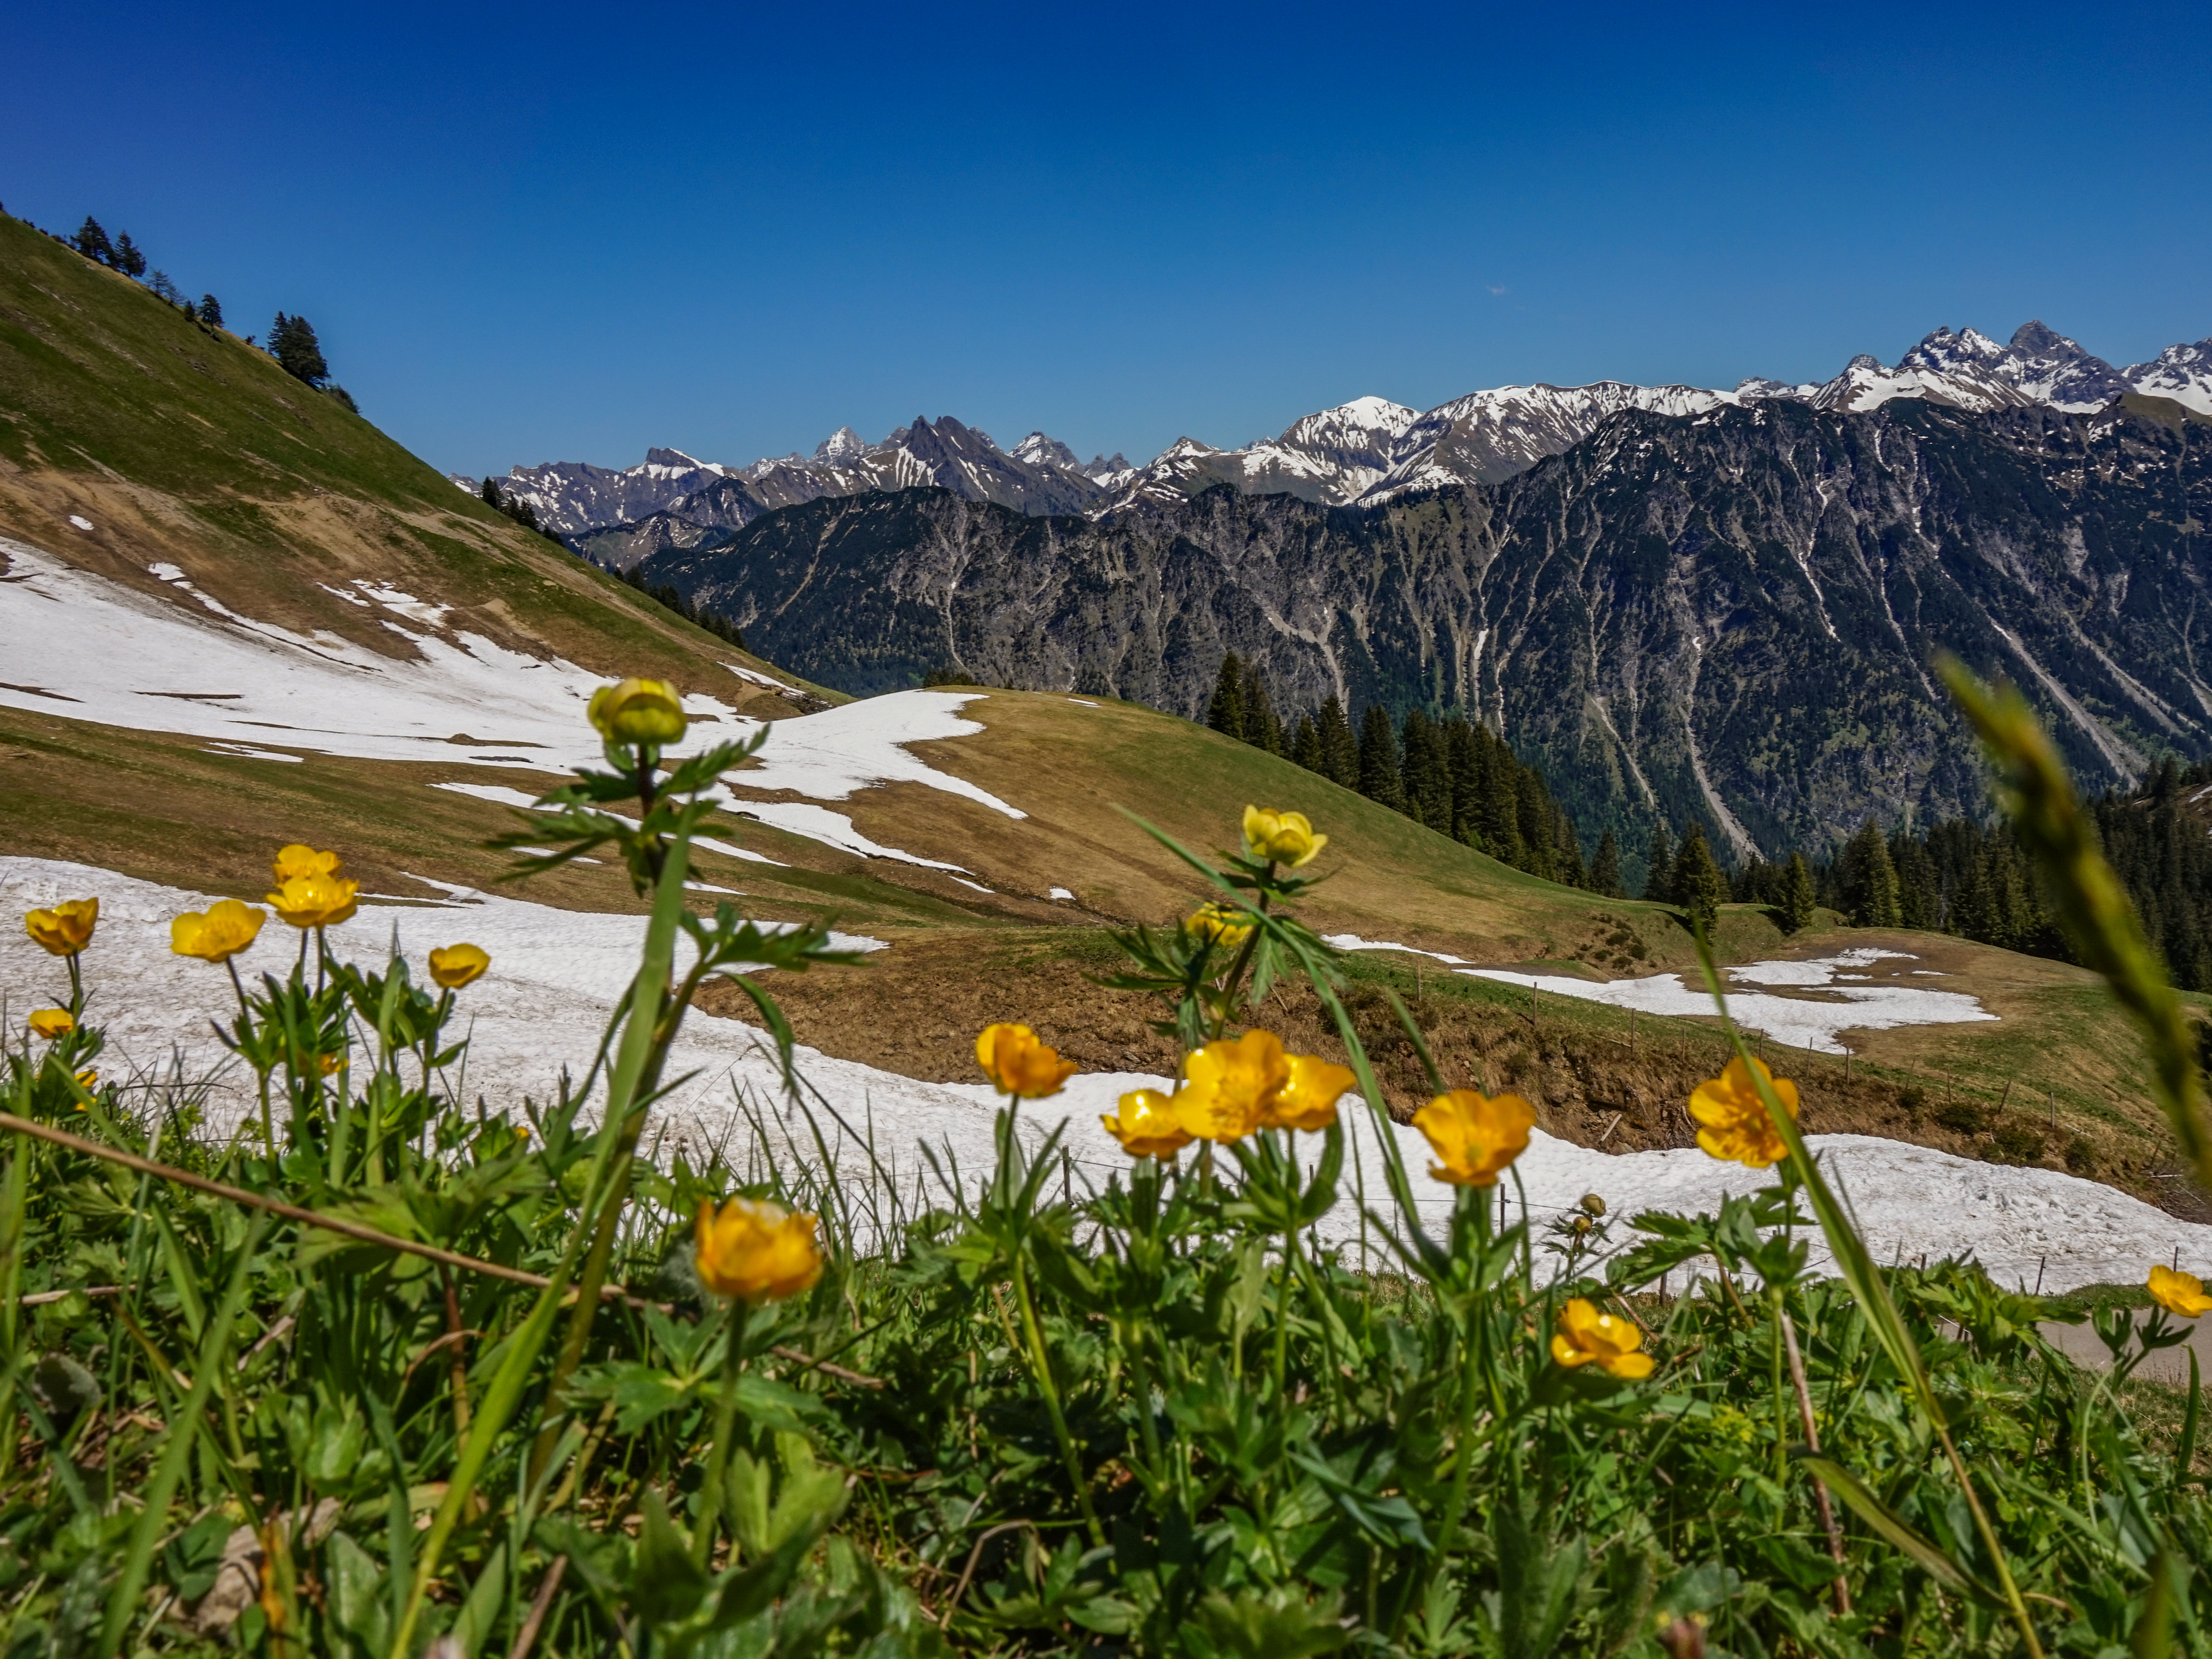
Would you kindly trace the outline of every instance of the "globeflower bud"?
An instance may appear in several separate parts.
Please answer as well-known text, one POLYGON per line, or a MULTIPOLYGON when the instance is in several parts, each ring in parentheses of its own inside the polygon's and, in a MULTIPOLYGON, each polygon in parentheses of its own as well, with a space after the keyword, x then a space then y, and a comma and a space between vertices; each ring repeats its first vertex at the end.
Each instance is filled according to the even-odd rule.
POLYGON ((25 922, 27 935, 50 954, 68 957, 81 953, 90 942, 97 922, 99 904, 98 897, 62 902, 51 908, 35 908, 26 915, 25 922))
POLYGON ((702 1286, 714 1294, 750 1304, 784 1299, 811 1287, 820 1277, 824 1260, 816 1240, 817 1216, 793 1212, 775 1203, 738 1197, 729 1200, 718 1212, 711 1204, 702 1204, 696 1218, 695 1264, 702 1286))
POLYGON ((1308 817, 1296 811, 1283 812, 1248 805, 1243 814, 1243 829, 1245 843, 1254 857, 1297 868, 1310 861, 1327 845, 1328 836, 1316 834, 1308 817))
POLYGON ((428 952, 428 964, 433 981, 447 990, 461 988, 483 975, 490 964, 489 954, 472 944, 463 943, 447 947, 434 948, 428 952))
POLYGON ((689 726, 675 688, 667 682, 632 678, 595 690, 589 705, 587 716, 605 741, 611 744, 658 748, 680 741, 689 726))

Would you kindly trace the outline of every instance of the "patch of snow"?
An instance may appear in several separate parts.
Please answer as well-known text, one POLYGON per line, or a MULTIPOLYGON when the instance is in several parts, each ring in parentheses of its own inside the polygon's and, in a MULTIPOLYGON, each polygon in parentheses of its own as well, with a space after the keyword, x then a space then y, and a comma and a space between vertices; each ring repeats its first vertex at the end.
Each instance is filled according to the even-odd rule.
POLYGON ((1368 941, 1355 934, 1346 933, 1323 937, 1323 943, 1340 951, 1392 951, 1425 956, 1455 967, 1464 965, 1469 959, 1449 954, 1422 950, 1396 943, 1368 941))
POLYGON ((951 875, 950 878, 963 885, 981 893, 995 896, 995 890, 960 875, 951 875))
POLYGON ((1073 696, 1069 696, 1065 700, 1087 707, 1098 708, 1103 706, 1099 703, 1073 696))
POLYGON ((209 745, 202 751, 206 753, 270 761, 299 763, 303 761, 303 757, 232 743, 221 743, 209 745))
MULTIPOLYGON (((1999 1167, 1870 1136, 1834 1135, 1808 1140, 1856 1208, 1868 1243, 1881 1261, 1972 1251, 2001 1283, 2032 1285, 2041 1270, 2047 1291, 2103 1281, 2139 1283, 2148 1263, 2179 1257, 2190 1270, 2212 1274, 2212 1228, 2183 1222, 2112 1188, 2052 1170, 1999 1167)), ((506 1111, 552 1096, 562 1071, 580 1079, 604 1026, 635 970, 646 918, 567 911, 431 881, 445 901, 370 904, 333 933, 339 948, 366 965, 381 961, 392 934, 416 967, 428 948, 467 939, 491 954, 490 971, 458 994, 471 1041, 464 1091, 506 1111)), ((184 909, 204 909, 210 897, 72 863, 0 857, 0 902, 17 910, 95 893, 102 899, 100 928, 83 962, 95 1017, 110 1034, 104 1068, 119 1079, 136 1066, 166 1071, 174 1052, 194 1077, 228 1060, 208 1025, 231 1001, 226 975, 169 951, 168 921, 184 909)), ((920 1156, 926 1145, 972 1182, 990 1168, 997 1096, 985 1083, 915 1080, 801 1048, 795 1054, 817 1121, 848 1186, 863 1185, 871 1161, 904 1202, 940 1196, 920 1156)), ((817 1158, 812 1127, 783 1097, 772 1050, 755 1027, 691 1010, 667 1072, 678 1083, 655 1110, 646 1143, 659 1156, 721 1146, 742 1170, 752 1132, 738 1105, 748 1104, 768 1137, 764 1155, 789 1162, 817 1158)), ((1769 1177, 1688 1149, 1608 1155, 1536 1133, 1516 1170, 1538 1224, 1595 1190, 1620 1217, 1656 1209, 1692 1213, 1768 1183, 1769 1177)), ((1124 1091, 1166 1081, 1135 1073, 1079 1073, 1060 1096, 1023 1104, 1016 1130, 1031 1147, 1062 1122, 1076 1179, 1097 1188, 1127 1162, 1097 1121, 1124 1091)), ((1348 1153, 1340 1204, 1316 1228, 1324 1242, 1350 1244, 1362 1235, 1355 1194, 1389 1212, 1378 1126, 1347 1100, 1348 1153)), ((12 1002, 59 996, 62 968, 18 932, 0 933, 0 984, 12 1002)), ((1453 1205, 1453 1189, 1427 1177, 1428 1147, 1411 1127, 1391 1125, 1424 1226, 1441 1235, 1453 1205)), ((293 934, 273 921, 240 963, 244 972, 283 971, 293 959, 293 934)), ((251 1094, 233 1060, 227 1085, 214 1091, 210 1121, 222 1133, 245 1123, 251 1094)), ((841 949, 880 949, 876 939, 836 937, 841 949)), ((1299 1151, 1310 1160, 1321 1143, 1306 1136, 1299 1151)), ((1813 1266, 1829 1269, 1815 1233, 1813 1266)))
POLYGON ((1048 889, 1048 898, 1056 901, 1073 901, 1076 896, 1073 891, 1063 887, 1054 886, 1048 889))
POLYGON ((81 531, 90 532, 96 528, 92 521, 80 515, 70 514, 68 520, 71 526, 81 531))
MULTIPOLYGON (((1968 994, 1888 985, 1844 987, 1832 983, 1840 957, 1820 963, 1764 963, 1729 970, 1731 976, 1753 983, 1826 986, 1834 1000, 1823 1000, 1734 991, 1726 994, 1727 1011, 1738 1025, 1786 1045, 1833 1054, 1848 1053, 1837 1034, 1850 1030, 1885 1030, 1910 1025, 1992 1022, 1999 1018, 1968 994), (1826 970, 1819 980, 1792 976, 1815 969, 1826 970)), ((1711 998, 1675 972, 1607 982, 1487 969, 1461 969, 1456 971, 1559 995, 1655 1015, 1713 1015, 1711 998)))

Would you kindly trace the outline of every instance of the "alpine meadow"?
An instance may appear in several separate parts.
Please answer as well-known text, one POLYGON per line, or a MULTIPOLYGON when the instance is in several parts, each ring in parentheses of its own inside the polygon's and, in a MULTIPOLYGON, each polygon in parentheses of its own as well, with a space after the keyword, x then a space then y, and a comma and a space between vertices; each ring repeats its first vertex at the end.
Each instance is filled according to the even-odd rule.
POLYGON ((0 216, 0 1655, 374 1659, 2212 1659, 2212 684, 2194 641, 2212 580, 2212 339, 2117 366, 2037 319, 2004 340, 1951 327, 1821 380, 1492 386, 1421 409, 1363 395, 1237 448, 1182 438, 1147 462, 940 416, 741 464, 655 444, 634 467, 568 459, 447 473, 376 424, 395 368, 350 343, 341 287, 301 286, 264 332, 167 276, 106 209, 66 235, 0 216))

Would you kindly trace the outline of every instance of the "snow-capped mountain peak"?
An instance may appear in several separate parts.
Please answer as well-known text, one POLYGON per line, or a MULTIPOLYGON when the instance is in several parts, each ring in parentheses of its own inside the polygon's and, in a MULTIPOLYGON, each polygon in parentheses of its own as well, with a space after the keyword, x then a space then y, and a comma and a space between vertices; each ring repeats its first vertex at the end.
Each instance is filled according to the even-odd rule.
POLYGON ((864 453, 867 447, 850 426, 842 426, 817 446, 811 459, 817 464, 836 465, 849 460, 864 453))
POLYGON ((2154 361, 2131 366, 2122 373, 2130 387, 2143 395, 2171 398, 2208 417, 2212 417, 2212 337, 2194 343, 2169 345, 2154 361))
POLYGON ((1015 446, 1011 453, 1013 458, 1028 465, 1052 466, 1079 473, 1083 471, 1074 453, 1065 444, 1050 437, 1040 430, 1033 430, 1015 446))

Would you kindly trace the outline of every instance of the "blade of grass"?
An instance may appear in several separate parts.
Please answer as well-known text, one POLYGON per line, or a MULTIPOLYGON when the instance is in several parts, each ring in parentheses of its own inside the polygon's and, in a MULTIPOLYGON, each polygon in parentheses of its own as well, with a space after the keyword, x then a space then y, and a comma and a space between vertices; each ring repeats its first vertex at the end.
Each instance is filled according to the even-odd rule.
POLYGON ((245 1302, 253 1257, 269 1224, 267 1216, 257 1214, 249 1223, 225 1296, 200 1345, 192 1388, 166 1431, 162 1455, 144 1495, 144 1506, 132 1530, 121 1574, 111 1594, 100 1638, 100 1653, 111 1656, 118 1653, 146 1583, 155 1549, 167 1531, 168 1509, 198 1438, 198 1425, 224 1364, 232 1331, 245 1302))
POLYGON ((2094 823, 2081 811, 2070 780, 2049 738, 2019 691, 2008 684, 1991 690, 1956 659, 1945 655, 1936 663, 1955 702, 1975 727, 1998 772, 1999 800, 2038 864, 2069 937, 2087 965, 2100 974, 2144 1034, 2151 1059, 2153 1091, 2200 1184, 2212 1189, 2212 1134, 2201 1119, 2198 1073, 2189 1023, 2126 894, 2100 849, 2094 823))

